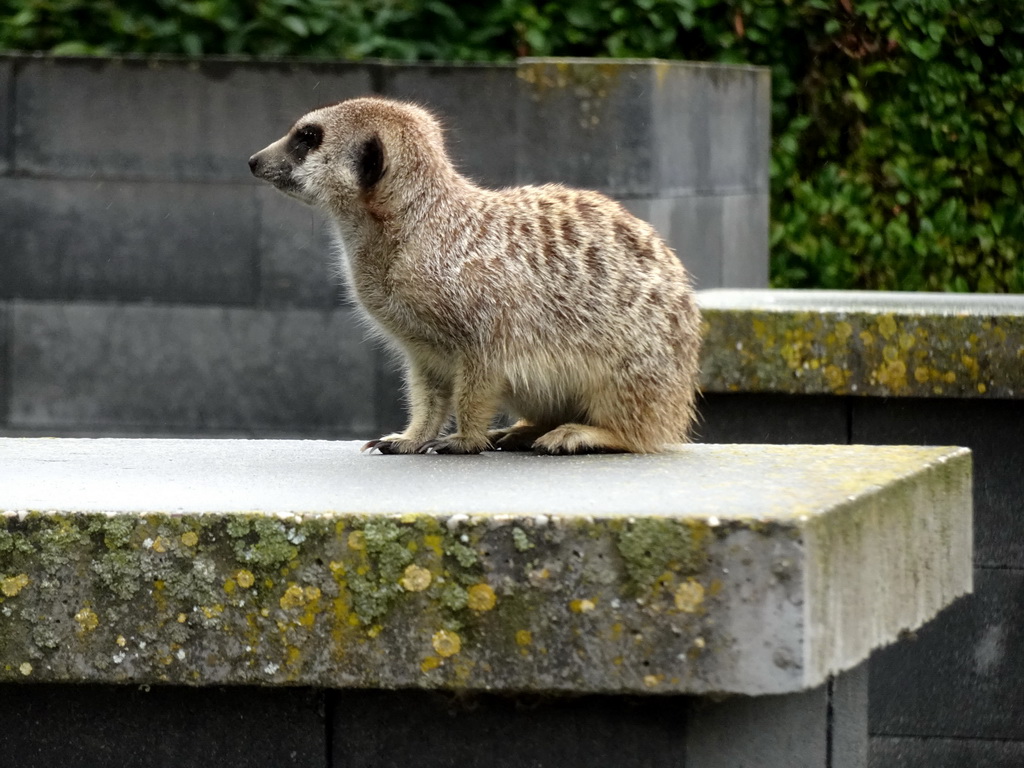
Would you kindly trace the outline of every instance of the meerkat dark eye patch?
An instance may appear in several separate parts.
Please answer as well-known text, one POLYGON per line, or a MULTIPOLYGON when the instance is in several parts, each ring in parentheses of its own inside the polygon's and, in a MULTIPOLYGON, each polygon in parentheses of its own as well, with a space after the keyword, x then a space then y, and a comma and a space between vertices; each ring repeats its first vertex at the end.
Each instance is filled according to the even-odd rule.
POLYGON ((307 124, 295 130, 288 143, 288 151, 298 162, 302 162, 308 153, 317 149, 323 141, 323 130, 321 126, 314 124, 307 124))
POLYGON ((356 160, 356 169, 360 186, 365 190, 372 188, 383 176, 386 170, 383 146, 378 136, 374 135, 360 146, 356 160))

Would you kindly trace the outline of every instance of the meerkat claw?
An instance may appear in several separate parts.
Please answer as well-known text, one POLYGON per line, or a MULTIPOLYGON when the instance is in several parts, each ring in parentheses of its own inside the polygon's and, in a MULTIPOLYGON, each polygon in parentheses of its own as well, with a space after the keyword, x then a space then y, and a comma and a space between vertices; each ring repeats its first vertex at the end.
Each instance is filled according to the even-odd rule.
POLYGON ((484 450, 490 449, 490 443, 481 447, 473 445, 461 438, 437 438, 439 439, 430 440, 420 445, 416 452, 422 454, 430 453, 443 454, 459 454, 466 455, 477 454, 484 450))
POLYGON ((390 439, 386 437, 369 441, 360 448, 361 452, 372 451, 377 450, 380 454, 387 455, 397 455, 415 453, 417 445, 413 442, 396 439, 390 439))
POLYGON ((375 450, 384 455, 390 455, 400 453, 394 441, 382 439, 368 441, 360 450, 364 452, 368 451, 372 453, 375 450))

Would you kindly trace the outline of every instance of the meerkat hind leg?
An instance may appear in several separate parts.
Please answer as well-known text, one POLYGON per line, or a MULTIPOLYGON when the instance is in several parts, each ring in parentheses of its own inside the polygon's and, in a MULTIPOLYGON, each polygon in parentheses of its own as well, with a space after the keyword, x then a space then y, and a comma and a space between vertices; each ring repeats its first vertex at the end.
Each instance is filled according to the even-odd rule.
POLYGON ((534 451, 541 454, 558 455, 596 453, 618 453, 635 451, 618 435, 609 429, 577 423, 567 423, 555 428, 538 437, 532 445, 534 451))

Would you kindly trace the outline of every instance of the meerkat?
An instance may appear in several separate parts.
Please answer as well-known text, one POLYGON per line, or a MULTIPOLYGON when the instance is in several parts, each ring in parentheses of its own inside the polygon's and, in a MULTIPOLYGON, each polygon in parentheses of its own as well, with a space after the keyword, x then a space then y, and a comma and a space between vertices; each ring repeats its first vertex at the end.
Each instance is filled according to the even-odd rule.
POLYGON ((701 322, 688 274, 675 254, 648 225, 602 194, 553 184, 489 191, 459 174, 447 154, 439 121, 420 106, 368 96, 309 111, 285 136, 249 158, 252 173, 288 195, 322 210, 331 218, 343 272, 357 305, 375 330, 404 357, 410 422, 404 431, 369 441, 363 448, 387 454, 431 453, 474 454, 488 449, 529 450, 545 454, 659 451, 670 443, 687 442, 695 414, 701 322), (506 429, 492 429, 492 420, 502 412, 518 420, 506 429), (454 413, 455 432, 443 434, 454 413))

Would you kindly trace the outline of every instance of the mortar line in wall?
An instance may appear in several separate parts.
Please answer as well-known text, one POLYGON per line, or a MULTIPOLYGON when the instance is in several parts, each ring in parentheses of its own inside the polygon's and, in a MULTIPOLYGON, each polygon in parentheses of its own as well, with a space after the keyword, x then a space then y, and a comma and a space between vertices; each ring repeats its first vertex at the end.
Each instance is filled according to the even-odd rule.
POLYGON ((825 768, 833 768, 834 732, 834 684, 835 680, 834 676, 829 676, 826 687, 826 743, 825 768))
POLYGON ((1024 739, 993 737, 934 734, 922 735, 918 734, 869 733, 869 737, 881 739, 886 738, 914 739, 923 741, 928 740, 943 740, 963 742, 980 742, 1014 744, 1024 745, 1024 739))
POLYGON ((605 193, 617 199, 632 200, 663 199, 713 198, 746 197, 767 195, 771 192, 768 188, 736 186, 712 186, 708 187, 669 187, 656 189, 653 193, 646 193, 635 195, 621 194, 613 191, 605 193))
POLYGON ((4 402, 0 402, 0 426, 8 430, 11 426, 10 421, 12 406, 13 351, 14 319, 14 300, 0 301, 0 307, 3 311, 0 315, 3 319, 3 324, 0 330, 3 334, 1 347, 3 354, 3 358, 0 362, 0 369, 3 373, 4 380, 0 387, 4 402))
POLYGON ((260 189, 262 188, 259 183, 251 179, 239 178, 182 178, 169 175, 160 177, 136 177, 113 174, 109 175, 97 173, 90 175, 66 175, 59 171, 38 170, 26 171, 19 169, 13 176, 30 180, 70 182, 75 183, 100 183, 150 185, 185 184, 200 186, 212 186, 217 185, 230 187, 260 189))
POLYGON ((387 96, 387 84, 389 80, 388 73, 385 67, 378 64, 368 65, 368 74, 370 81, 371 92, 375 95, 382 96, 387 96))
POLYGON ((9 172, 13 177, 17 175, 15 164, 16 124, 16 97, 17 93, 16 86, 20 67, 18 61, 14 61, 11 66, 9 83, 7 89, 7 96, 9 108, 5 117, 6 123, 5 129, 7 133, 9 142, 6 152, 9 172))
POLYGON ((253 293, 253 306, 260 308, 267 307, 267 288, 264 284, 263 265, 263 256, 264 198, 254 192, 251 198, 255 220, 252 228, 250 246, 251 259, 250 268, 252 277, 253 293))
POLYGON ((1024 564, 1020 565, 996 565, 974 564, 973 566, 975 570, 998 571, 1015 571, 1024 572, 1024 564))
POLYGON ((372 402, 374 426, 375 432, 387 434, 392 431, 389 425, 384 425, 382 398, 382 393, 387 390, 385 386, 386 372, 385 367, 389 361, 386 352, 378 347, 374 347, 373 377, 375 394, 372 402))
POLYGON ((39 306, 43 305, 85 307, 98 307, 144 309, 205 310, 228 311, 338 313, 350 311, 350 307, 317 303, 297 303, 263 304, 259 300, 229 303, 212 299, 201 301, 188 299, 162 298, 157 299, 141 296, 134 298, 105 298, 101 296, 86 296, 79 298, 69 298, 65 296, 55 295, 44 297, 20 298, 13 299, 27 306, 39 306))
POLYGON ((324 724, 324 768, 333 768, 334 764, 333 726, 335 702, 334 703, 335 692, 330 689, 322 689, 323 702, 324 724))

